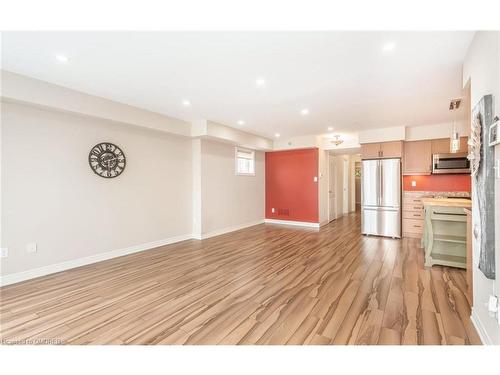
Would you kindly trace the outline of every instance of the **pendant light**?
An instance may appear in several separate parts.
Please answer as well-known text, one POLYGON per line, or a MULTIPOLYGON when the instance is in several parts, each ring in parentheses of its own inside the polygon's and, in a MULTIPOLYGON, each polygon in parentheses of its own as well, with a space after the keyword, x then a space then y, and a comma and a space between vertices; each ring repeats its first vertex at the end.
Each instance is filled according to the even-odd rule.
POLYGON ((449 110, 453 112, 453 118, 452 133, 450 139, 450 153, 457 153, 460 149, 460 138, 458 132, 456 128, 456 122, 457 112, 459 108, 461 103, 461 99, 453 99, 450 103, 449 110))

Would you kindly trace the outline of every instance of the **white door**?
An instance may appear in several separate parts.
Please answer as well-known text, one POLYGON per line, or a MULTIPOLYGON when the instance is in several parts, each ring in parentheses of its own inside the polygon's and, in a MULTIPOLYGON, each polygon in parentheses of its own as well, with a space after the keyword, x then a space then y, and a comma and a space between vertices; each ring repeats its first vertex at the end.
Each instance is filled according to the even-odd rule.
POLYGON ((328 191, 329 207, 329 221, 336 220, 335 199, 336 199, 335 194, 335 158, 331 155, 328 156, 329 169, 328 173, 329 177, 328 191))
POLYGON ((346 214, 349 212, 349 191, 348 187, 349 175, 349 160, 345 159, 343 159, 343 188, 342 192, 343 196, 343 213, 346 214))

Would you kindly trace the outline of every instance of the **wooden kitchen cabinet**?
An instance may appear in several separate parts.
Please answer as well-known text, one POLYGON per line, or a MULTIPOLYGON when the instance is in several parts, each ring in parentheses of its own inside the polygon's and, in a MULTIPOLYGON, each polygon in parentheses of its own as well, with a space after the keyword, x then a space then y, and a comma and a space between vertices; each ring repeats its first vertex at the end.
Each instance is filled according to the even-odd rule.
POLYGON ((424 140, 422 141, 415 141, 405 142, 404 148, 403 169, 403 174, 410 175, 429 175, 432 171, 432 141, 428 140, 424 140))
POLYGON ((384 142, 380 144, 381 146, 381 157, 384 158, 395 158, 402 157, 403 155, 403 142, 401 141, 393 141, 391 142, 384 142))
POLYGON ((380 158, 380 143, 369 143, 365 144, 361 144, 361 158, 364 159, 373 159, 380 158))
POLYGON ((445 138, 441 139, 435 139, 431 141, 432 154, 443 154, 450 153, 450 139, 448 138, 445 138))
POLYGON ((403 141, 390 141, 392 142, 373 143, 361 144, 361 158, 364 159, 395 158, 402 157, 403 151, 403 141))
MULTIPOLYGON (((450 139, 448 138, 444 138, 442 139, 435 139, 431 141, 432 153, 433 154, 443 154, 450 153, 450 139)), ((468 151, 468 144, 467 146, 468 137, 460 137, 460 148, 458 152, 461 153, 467 153, 468 151)))
POLYGON ((460 148, 458 152, 463 153, 468 153, 469 151, 469 147, 467 143, 468 141, 468 137, 460 137, 461 142, 460 144, 460 148))

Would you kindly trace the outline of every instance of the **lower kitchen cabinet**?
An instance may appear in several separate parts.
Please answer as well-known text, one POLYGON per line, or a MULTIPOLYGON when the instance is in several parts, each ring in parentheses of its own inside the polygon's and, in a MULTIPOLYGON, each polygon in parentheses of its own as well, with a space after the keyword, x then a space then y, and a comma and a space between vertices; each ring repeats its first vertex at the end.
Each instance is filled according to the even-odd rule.
POLYGON ((418 192, 411 192, 405 191, 403 194, 402 223, 402 229, 403 237, 417 238, 420 239, 422 238, 424 227, 424 214, 423 207, 421 199, 425 194, 418 192))

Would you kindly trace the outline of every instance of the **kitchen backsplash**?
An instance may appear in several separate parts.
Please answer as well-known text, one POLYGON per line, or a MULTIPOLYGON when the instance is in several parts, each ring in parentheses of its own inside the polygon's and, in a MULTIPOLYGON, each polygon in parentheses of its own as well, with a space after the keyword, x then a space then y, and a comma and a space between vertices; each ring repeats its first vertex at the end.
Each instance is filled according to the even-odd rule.
POLYGON ((414 190, 410 191, 407 191, 408 194, 417 193, 422 196, 429 197, 438 198, 445 197, 466 198, 470 198, 471 194, 470 192, 464 191, 419 191, 414 190))
POLYGON ((403 191, 416 191, 439 192, 468 192, 470 195, 471 189, 471 175, 451 174, 449 175, 433 175, 411 176, 403 176, 403 191), (411 186, 414 181, 416 186, 411 186))

